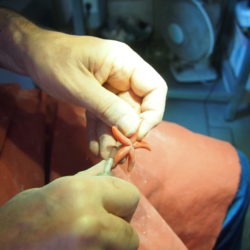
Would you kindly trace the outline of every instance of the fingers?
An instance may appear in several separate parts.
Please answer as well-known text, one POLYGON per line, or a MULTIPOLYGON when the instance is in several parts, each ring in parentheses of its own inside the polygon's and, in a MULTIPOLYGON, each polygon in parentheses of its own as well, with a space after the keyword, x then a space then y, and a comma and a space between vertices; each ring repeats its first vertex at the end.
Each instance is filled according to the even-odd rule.
MULTIPOLYGON (((118 95, 122 99, 133 108, 135 112, 140 113, 140 117, 142 120, 138 135, 140 140, 155 126, 161 121, 164 113, 166 97, 167 95, 167 85, 163 78, 147 63, 135 52, 127 46, 120 46, 118 51, 119 59, 115 58, 110 76, 108 79, 108 84, 114 88, 119 90, 118 95)), ((133 128, 133 133, 128 133, 122 129, 122 132, 127 136, 132 134, 136 131, 133 128)), ((123 119, 126 120, 130 123, 129 119, 123 119)), ((138 129, 139 123, 137 127, 138 129)))
POLYGON ((90 151, 96 156, 100 155, 99 154, 99 150, 100 150, 99 146, 99 142, 97 137, 97 133, 96 132, 98 128, 97 127, 97 117, 92 114, 93 113, 87 112, 86 111, 87 123, 87 135, 89 146, 90 151))
MULTIPOLYGON (((83 207, 87 207, 91 208, 92 205, 95 209, 111 213, 128 221, 130 220, 138 204, 140 198, 140 194, 137 188, 133 184, 118 178, 111 176, 89 176, 85 173, 81 172, 74 176, 61 177, 41 188, 42 192, 50 192, 52 198, 59 197, 59 200, 65 197, 65 204, 75 203, 74 209, 78 208, 80 213, 83 207)), ((103 169, 103 161, 96 169, 92 170, 93 172, 88 172, 91 174, 103 169)))
POLYGON ((160 122, 163 116, 165 105, 167 91, 167 87, 166 83, 160 75, 134 51, 125 44, 113 41, 109 41, 103 40, 102 43, 106 45, 103 51, 105 58, 101 64, 95 64, 100 66, 90 72, 94 72, 95 79, 88 79, 88 89, 85 89, 84 95, 87 105, 91 111, 109 126, 117 126, 126 136, 130 136, 135 133, 141 123, 139 134, 139 139, 142 139, 149 131, 152 128, 160 122), (142 124, 140 119, 143 119, 142 124))
POLYGON ((167 93, 167 87, 166 83, 163 79, 150 65, 143 61, 139 59, 140 63, 136 69, 133 74, 131 82, 131 86, 134 92, 139 96, 143 98, 141 105, 141 112, 140 117, 142 120, 138 134, 138 138, 141 139, 155 126, 161 121, 164 113, 166 99, 167 93))
POLYGON ((142 98, 138 97, 131 89, 128 91, 122 92, 118 94, 118 96, 131 106, 136 112, 138 115, 141 111, 141 106, 142 98))
POLYGON ((113 138, 111 130, 106 124, 100 121, 99 121, 98 125, 97 136, 99 140, 99 145, 100 151, 99 149, 100 156, 104 159, 115 156, 113 154, 117 144, 116 140, 113 138))
POLYGON ((156 125, 162 120, 164 112, 166 99, 167 91, 167 90, 164 86, 160 85, 155 89, 153 90, 144 97, 141 106, 141 112, 140 116, 142 120, 141 126, 140 126, 138 134, 138 138, 141 139, 156 125))
POLYGON ((110 126, 115 125, 127 136, 132 135, 137 129, 140 122, 139 116, 135 110, 126 102, 113 93, 103 87, 99 84, 93 84, 89 87, 92 89, 88 91, 89 93, 88 97, 84 100, 89 103, 88 107, 91 112, 98 117, 108 125, 110 126), (93 98, 89 98, 90 95, 93 98))
POLYGON ((75 223, 74 228, 74 233, 76 233, 84 236, 85 239, 90 239, 88 246, 89 248, 85 244, 86 249, 93 249, 97 249, 94 247, 100 247, 100 249, 109 249, 132 250, 137 249, 139 244, 139 239, 135 231, 129 223, 122 219, 118 217, 111 214, 104 213, 100 213, 98 217, 96 216, 87 216, 81 218, 75 223))
POLYGON ((111 158, 109 157, 114 157, 116 152, 119 145, 119 143, 113 138, 112 133, 110 127, 106 125, 106 124, 95 117, 92 114, 88 113, 87 118, 87 130, 89 146, 90 150, 95 156, 99 156, 104 159, 111 158))
MULTIPOLYGON (((138 136, 140 140, 155 126, 161 121, 164 113, 166 97, 167 95, 167 87, 166 83, 162 77, 147 63, 136 53, 130 48, 124 44, 110 41, 111 50, 107 57, 105 65, 109 65, 109 70, 102 66, 98 75, 98 69, 95 74, 101 84, 91 84, 93 95, 90 95, 96 97, 91 104, 94 108, 92 112, 96 115, 109 126, 115 125, 127 136, 134 134, 140 125, 138 136), (106 76, 101 81, 97 76, 102 74, 106 76), (104 87, 101 85, 105 82, 104 87)), ((110 144, 108 137, 102 143, 104 146, 106 142, 110 144)), ((103 157, 107 157, 105 153, 104 153, 103 157)), ((102 152, 106 152, 102 148, 102 152)))
POLYGON ((118 178, 110 176, 92 176, 101 173, 104 171, 105 159, 99 163, 88 170, 80 172, 75 175, 78 179, 82 177, 84 182, 89 180, 85 177, 91 176, 97 179, 91 179, 91 182, 89 182, 89 185, 96 185, 92 187, 97 190, 96 196, 99 197, 101 203, 106 211, 122 218, 129 221, 131 218, 136 208, 140 198, 140 194, 137 188, 132 184, 128 182, 118 178))

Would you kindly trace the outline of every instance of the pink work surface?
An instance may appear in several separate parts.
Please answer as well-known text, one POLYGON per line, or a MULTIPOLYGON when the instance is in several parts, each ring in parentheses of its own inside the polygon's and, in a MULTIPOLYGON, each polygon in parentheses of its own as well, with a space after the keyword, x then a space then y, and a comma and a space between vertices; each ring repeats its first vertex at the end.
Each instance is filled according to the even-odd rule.
MULTIPOLYGON (((147 135, 145 140, 152 146, 152 153, 142 149, 136 150, 136 166, 129 174, 126 170, 126 163, 117 167, 113 172, 114 175, 134 183, 142 193, 142 197, 131 223, 138 232, 140 239, 140 249, 177 250, 186 248, 195 250, 212 249, 220 232, 227 210, 237 190, 240 173, 239 159, 235 150, 230 144, 194 133, 174 123, 162 122, 147 135)), ((0 98, 0 179, 1 185, 0 204, 3 204, 14 195, 25 189, 44 185, 46 179, 50 181, 61 176, 70 175, 88 168, 92 166, 96 160, 89 152, 87 143, 85 110, 64 102, 58 101, 37 90, 20 90, 17 85, 2 85, 0 89, 0 96, 7 96, 11 98, 0 98)))

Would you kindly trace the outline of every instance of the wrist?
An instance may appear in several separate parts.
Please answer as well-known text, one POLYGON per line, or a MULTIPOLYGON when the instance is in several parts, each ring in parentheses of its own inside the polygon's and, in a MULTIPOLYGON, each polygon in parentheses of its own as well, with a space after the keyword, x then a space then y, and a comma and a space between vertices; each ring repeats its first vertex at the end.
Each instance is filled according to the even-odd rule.
POLYGON ((29 21, 25 18, 18 14, 12 11, 6 9, 0 9, 0 66, 6 69, 13 71, 17 73, 26 75, 28 74, 27 69, 27 62, 29 55, 29 50, 30 44, 34 38, 32 37, 41 30, 39 27, 29 21))

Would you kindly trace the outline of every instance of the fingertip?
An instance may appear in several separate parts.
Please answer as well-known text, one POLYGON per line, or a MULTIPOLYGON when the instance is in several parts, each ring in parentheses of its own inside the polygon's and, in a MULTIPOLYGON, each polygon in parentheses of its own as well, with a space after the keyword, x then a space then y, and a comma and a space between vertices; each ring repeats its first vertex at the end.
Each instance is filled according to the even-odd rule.
POLYGON ((100 156, 104 159, 106 159, 110 157, 112 157, 112 152, 116 146, 116 141, 113 137, 111 133, 110 128, 106 125, 102 123, 100 127, 99 128, 98 132, 99 138, 99 147, 100 145, 99 152, 100 156))
POLYGON ((92 153, 96 156, 100 155, 99 154, 99 143, 96 141, 93 140, 89 142, 89 148, 91 152, 92 153))
POLYGON ((106 161, 104 160, 101 161, 97 164, 86 170, 78 172, 78 173, 74 175, 78 176, 95 176, 99 174, 104 172, 104 169, 106 161))
POLYGON ((130 136, 134 134, 137 130, 138 126, 139 126, 140 122, 139 116, 131 114, 129 115, 125 115, 119 119, 116 125, 117 126, 119 130, 121 130, 124 135, 126 136, 130 136))
POLYGON ((115 152, 114 154, 115 151, 116 153, 116 147, 112 145, 102 145, 100 152, 100 154, 101 158, 106 159, 111 158, 109 157, 114 157, 115 152))
POLYGON ((147 135, 150 130, 151 130, 152 126, 145 121, 142 121, 138 132, 138 139, 141 140, 147 135))

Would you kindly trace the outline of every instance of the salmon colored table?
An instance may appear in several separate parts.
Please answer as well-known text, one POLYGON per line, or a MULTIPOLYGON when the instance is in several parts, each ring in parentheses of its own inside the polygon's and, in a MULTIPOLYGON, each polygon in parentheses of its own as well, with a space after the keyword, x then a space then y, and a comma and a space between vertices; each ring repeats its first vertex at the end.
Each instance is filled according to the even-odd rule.
MULTIPOLYGON (((142 198, 131 222, 138 233, 140 238, 140 249, 175 250, 183 249, 202 250, 212 249, 220 232, 228 207, 233 199, 238 187, 240 175, 240 167, 237 153, 231 144, 194 133, 174 123, 162 122, 148 134, 145 140, 152 146, 152 152, 142 149, 137 149, 134 169, 130 172, 126 171, 127 166, 123 165, 118 166, 113 172, 114 175, 134 183, 142 193, 142 198)), ((86 122, 85 113, 83 109, 61 101, 55 100, 39 90, 22 90, 15 84, 0 85, 0 181, 1 185, 0 198, 0 206, 16 194, 26 189, 41 186, 54 179, 62 176, 74 174, 92 166, 95 162, 88 149, 86 134, 86 122)))

